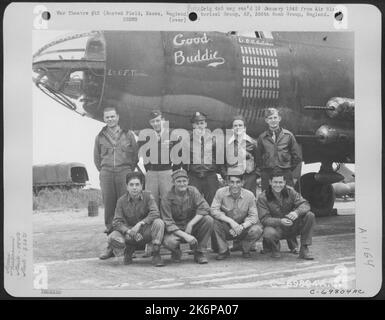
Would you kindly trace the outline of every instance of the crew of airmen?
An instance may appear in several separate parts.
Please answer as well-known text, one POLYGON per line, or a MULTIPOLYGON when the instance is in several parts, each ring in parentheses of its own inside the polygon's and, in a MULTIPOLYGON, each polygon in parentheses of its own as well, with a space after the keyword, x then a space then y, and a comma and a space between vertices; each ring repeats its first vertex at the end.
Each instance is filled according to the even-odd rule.
POLYGON ((105 211, 105 223, 107 236, 107 249, 99 256, 102 260, 123 255, 124 264, 131 264, 136 250, 150 244, 154 266, 164 266, 160 251, 162 246, 171 251, 171 262, 180 263, 182 256, 181 243, 190 245, 195 263, 208 264, 207 251, 210 243, 218 261, 230 257, 228 241, 233 239, 233 245, 242 251, 242 258, 249 259, 258 239, 263 239, 263 253, 270 252, 273 258, 280 258, 280 239, 286 239, 291 253, 298 254, 298 259, 313 260, 308 248, 311 244, 315 220, 309 204, 294 188, 293 171, 302 160, 299 147, 293 134, 280 126, 281 116, 276 108, 268 108, 264 114, 268 129, 255 140, 247 135, 245 121, 242 116, 234 116, 232 124, 232 135, 224 144, 226 159, 223 164, 216 160, 216 149, 221 146, 207 128, 206 115, 195 111, 191 118, 192 130, 190 137, 190 163, 173 164, 170 156, 171 140, 163 139, 165 119, 160 110, 153 110, 149 116, 149 123, 157 136, 158 162, 145 164, 146 174, 137 171, 139 147, 133 132, 119 128, 119 115, 116 108, 104 108, 104 120, 106 125, 96 137, 94 152, 95 164, 100 173, 100 182, 105 211), (161 159, 162 144, 167 144, 168 160, 161 159), (257 180, 261 176, 262 191, 256 198, 257 180), (232 151, 238 162, 227 161, 232 151), (219 173, 227 184, 220 188, 219 173), (297 251, 297 238, 300 234, 300 247, 297 251))

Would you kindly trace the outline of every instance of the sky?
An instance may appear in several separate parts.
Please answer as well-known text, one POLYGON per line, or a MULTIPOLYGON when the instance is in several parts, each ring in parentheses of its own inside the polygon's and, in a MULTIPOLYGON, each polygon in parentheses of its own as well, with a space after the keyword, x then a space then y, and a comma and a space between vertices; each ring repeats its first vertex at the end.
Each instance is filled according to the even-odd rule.
MULTIPOLYGON (((78 162, 82 163, 86 166, 89 178, 88 187, 99 188, 99 174, 93 162, 93 150, 95 137, 104 125, 103 123, 80 115, 66 108, 54 100, 50 98, 35 86, 31 80, 31 84, 34 87, 33 92, 33 164, 41 164, 67 162, 78 162)), ((34 31, 33 38, 33 53, 43 46, 57 37, 66 34, 71 33, 71 31, 34 31)), ((319 171, 320 163, 303 166, 302 173, 314 171, 319 171)), ((350 169, 354 170, 354 165, 347 165, 350 169)))
MULTIPOLYGON (((98 172, 93 162, 93 150, 95 137, 104 125, 103 123, 80 115, 66 108, 54 100, 50 98, 35 86, 31 80, 31 84, 34 87, 33 92, 33 164, 41 164, 67 162, 78 162, 82 163, 86 166, 89 177, 89 186, 95 188, 99 188, 99 179, 98 172)), ((70 32, 44 31, 39 31, 34 33, 33 52, 35 52, 41 47, 58 36, 70 32)))

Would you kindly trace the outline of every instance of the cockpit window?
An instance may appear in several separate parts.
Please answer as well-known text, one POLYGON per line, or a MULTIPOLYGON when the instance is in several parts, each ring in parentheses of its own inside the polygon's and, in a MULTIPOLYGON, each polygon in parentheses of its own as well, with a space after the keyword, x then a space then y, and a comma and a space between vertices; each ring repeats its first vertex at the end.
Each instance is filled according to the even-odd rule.
POLYGON ((63 90, 62 90, 64 94, 72 98, 77 99, 82 95, 83 89, 82 85, 83 85, 84 76, 84 72, 82 71, 75 71, 70 74, 66 79, 63 86, 63 90))
POLYGON ((229 35, 233 35, 237 36, 253 38, 262 39, 264 38, 263 33, 264 32, 256 31, 232 31, 228 32, 229 35))
POLYGON ((51 42, 41 49, 39 51, 34 57, 34 62, 50 60, 67 60, 82 59, 85 55, 87 39, 85 38, 81 38, 77 39, 67 40, 62 40, 62 42, 59 42, 61 39, 56 40, 51 42))
POLYGON ((88 32, 63 36, 47 44, 34 54, 33 59, 34 82, 40 89, 60 103, 73 110, 81 114, 87 114, 87 108, 92 108, 96 107, 100 101, 105 74, 105 44, 103 36, 100 32, 88 32))

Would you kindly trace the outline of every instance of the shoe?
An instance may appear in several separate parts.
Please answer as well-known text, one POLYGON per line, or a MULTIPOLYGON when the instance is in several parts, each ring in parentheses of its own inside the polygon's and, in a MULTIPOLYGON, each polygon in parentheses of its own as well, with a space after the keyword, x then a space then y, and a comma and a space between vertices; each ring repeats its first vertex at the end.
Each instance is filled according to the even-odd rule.
POLYGON ((297 248, 294 248, 290 250, 290 253, 294 254, 298 254, 299 252, 297 248))
POLYGON ((126 246, 124 253, 124 259, 123 261, 124 265, 128 265, 132 263, 132 257, 134 253, 136 248, 133 246, 126 246))
POLYGON ((251 258, 251 253, 248 251, 244 252, 242 252, 242 257, 246 259, 247 259, 251 258))
POLYGON ((219 253, 216 257, 216 260, 224 260, 230 256, 230 252, 227 248, 227 251, 223 253, 219 253))
POLYGON ((314 260, 314 258, 310 255, 309 250, 307 246, 301 246, 298 258, 300 259, 309 260, 314 260))
POLYGON ((281 257, 281 255, 279 251, 272 251, 271 253, 271 257, 277 259, 281 257))
POLYGON ((238 241, 233 241, 233 245, 230 250, 231 252, 240 251, 242 250, 242 247, 240 242, 238 241))
POLYGON ((180 263, 181 262, 182 254, 182 250, 181 252, 180 248, 178 248, 174 251, 172 251, 171 256, 172 261, 176 263, 180 263))
MULTIPOLYGON (((262 254, 272 253, 273 251, 272 246, 264 239, 263 238, 262 245, 262 250, 259 252, 262 254)), ((277 244, 277 250, 280 250, 281 246, 280 248, 280 241, 278 240, 276 244, 277 244)))
POLYGON ((107 247, 105 251, 99 256, 99 259, 104 260, 114 257, 113 249, 109 247, 107 247))
POLYGON ((159 267, 160 267, 165 265, 160 254, 160 246, 158 245, 153 245, 152 256, 152 262, 154 266, 159 267))
POLYGON ((195 252, 194 255, 194 261, 199 264, 207 264, 208 262, 208 260, 205 254, 201 252, 195 252))

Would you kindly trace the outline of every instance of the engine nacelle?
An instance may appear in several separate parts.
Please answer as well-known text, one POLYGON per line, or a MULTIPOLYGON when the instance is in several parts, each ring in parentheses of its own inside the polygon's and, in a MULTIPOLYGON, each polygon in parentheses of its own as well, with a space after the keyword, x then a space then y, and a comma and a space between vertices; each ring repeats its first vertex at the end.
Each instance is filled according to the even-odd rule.
POLYGON ((344 120, 354 120, 354 108, 355 104, 353 99, 347 98, 338 97, 334 97, 329 100, 326 105, 327 109, 326 111, 327 115, 331 118, 336 118, 344 120))
POLYGON ((354 143, 354 131, 350 129, 343 129, 326 125, 322 125, 316 132, 315 134, 316 136, 322 144, 328 144, 340 142, 349 143, 354 143))

